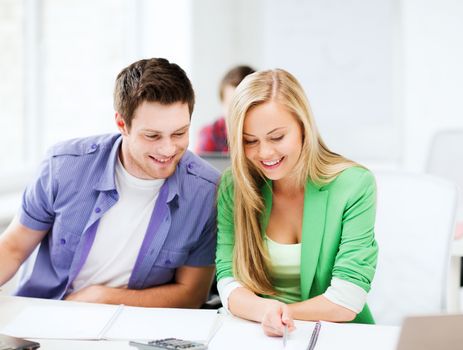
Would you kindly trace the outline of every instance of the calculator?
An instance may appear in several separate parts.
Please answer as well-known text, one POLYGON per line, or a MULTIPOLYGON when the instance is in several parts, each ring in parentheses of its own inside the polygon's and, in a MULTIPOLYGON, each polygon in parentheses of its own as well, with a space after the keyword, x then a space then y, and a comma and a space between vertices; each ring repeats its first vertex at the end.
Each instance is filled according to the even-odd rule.
POLYGON ((187 340, 183 340, 175 338, 167 338, 163 339, 155 340, 143 343, 132 341, 129 342, 129 345, 136 347, 141 350, 205 350, 208 348, 206 344, 201 343, 187 340))
POLYGON ((0 350, 32 350, 40 348, 40 344, 36 342, 29 341, 21 338, 17 338, 5 335, 0 334, 0 350))

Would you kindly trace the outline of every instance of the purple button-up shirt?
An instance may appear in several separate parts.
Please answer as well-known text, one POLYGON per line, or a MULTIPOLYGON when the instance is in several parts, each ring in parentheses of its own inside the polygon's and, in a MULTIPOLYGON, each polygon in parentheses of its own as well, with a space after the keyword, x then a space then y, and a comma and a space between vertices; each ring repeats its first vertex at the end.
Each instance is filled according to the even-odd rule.
MULTIPOLYGON (((116 159, 122 138, 117 133, 67 141, 53 146, 40 168, 40 175, 25 190, 20 211, 20 222, 31 229, 48 231, 39 248, 37 256, 32 269, 28 268, 29 273, 22 278, 15 295, 59 299, 71 292, 71 284, 85 262, 94 240, 100 218, 117 202, 118 196, 114 176, 116 159)), ((187 151, 180 161, 174 174, 166 180, 159 193, 146 233, 130 278, 128 289, 142 289, 171 282, 178 266, 208 266, 214 263, 216 240, 216 215, 215 196, 219 173, 199 157, 187 151)))

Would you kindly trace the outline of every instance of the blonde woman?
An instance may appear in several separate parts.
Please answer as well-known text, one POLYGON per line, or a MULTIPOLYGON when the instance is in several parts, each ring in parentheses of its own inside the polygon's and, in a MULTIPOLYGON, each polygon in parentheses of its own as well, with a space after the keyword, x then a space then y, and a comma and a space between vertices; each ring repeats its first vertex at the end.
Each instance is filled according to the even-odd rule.
POLYGON ((293 319, 344 322, 374 323, 373 318, 365 302, 375 271, 378 249, 374 236, 375 202, 376 191, 374 178, 367 169, 329 150, 320 137, 313 119, 308 101, 300 84, 289 72, 279 69, 254 73, 245 78, 235 92, 227 122, 230 147, 231 169, 223 174, 218 193, 218 240, 216 260, 218 285, 223 305, 234 315, 261 323, 265 334, 272 336, 281 336, 286 325, 290 331, 294 328, 293 319))

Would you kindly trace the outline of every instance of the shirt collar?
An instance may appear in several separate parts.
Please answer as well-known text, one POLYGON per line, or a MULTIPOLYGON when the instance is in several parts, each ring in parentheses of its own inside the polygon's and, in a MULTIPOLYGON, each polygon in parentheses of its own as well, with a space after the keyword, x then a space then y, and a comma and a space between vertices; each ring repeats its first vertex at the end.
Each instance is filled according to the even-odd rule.
POLYGON ((100 191, 107 191, 116 190, 115 177, 115 166, 118 155, 119 148, 122 142, 122 135, 120 135, 115 141, 113 145, 106 164, 105 168, 101 177, 97 184, 95 185, 94 189, 100 191))
POLYGON ((166 179, 166 181, 168 188, 168 192, 167 201, 165 202, 169 203, 173 201, 175 197, 179 196, 179 186, 178 181, 179 183, 178 176, 180 164, 182 162, 183 158, 182 156, 182 158, 179 163, 178 163, 175 171, 171 176, 166 179))

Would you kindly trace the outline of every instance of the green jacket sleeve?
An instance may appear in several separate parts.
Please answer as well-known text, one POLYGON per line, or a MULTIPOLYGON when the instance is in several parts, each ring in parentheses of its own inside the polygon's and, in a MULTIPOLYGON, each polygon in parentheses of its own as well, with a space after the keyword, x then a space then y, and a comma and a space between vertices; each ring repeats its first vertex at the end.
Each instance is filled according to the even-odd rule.
POLYGON ((233 277, 233 268, 232 264, 233 260, 234 238, 234 189, 231 171, 227 170, 223 175, 219 184, 217 200, 217 223, 218 227, 217 234, 216 267, 217 280, 227 277, 233 277))
POLYGON ((341 239, 338 252, 335 261, 332 274, 335 277, 354 283, 368 292, 375 273, 378 250, 374 235, 374 229, 376 206, 376 187, 373 175, 368 171, 364 171, 359 180, 349 188, 349 194, 345 206, 342 218, 341 239))

